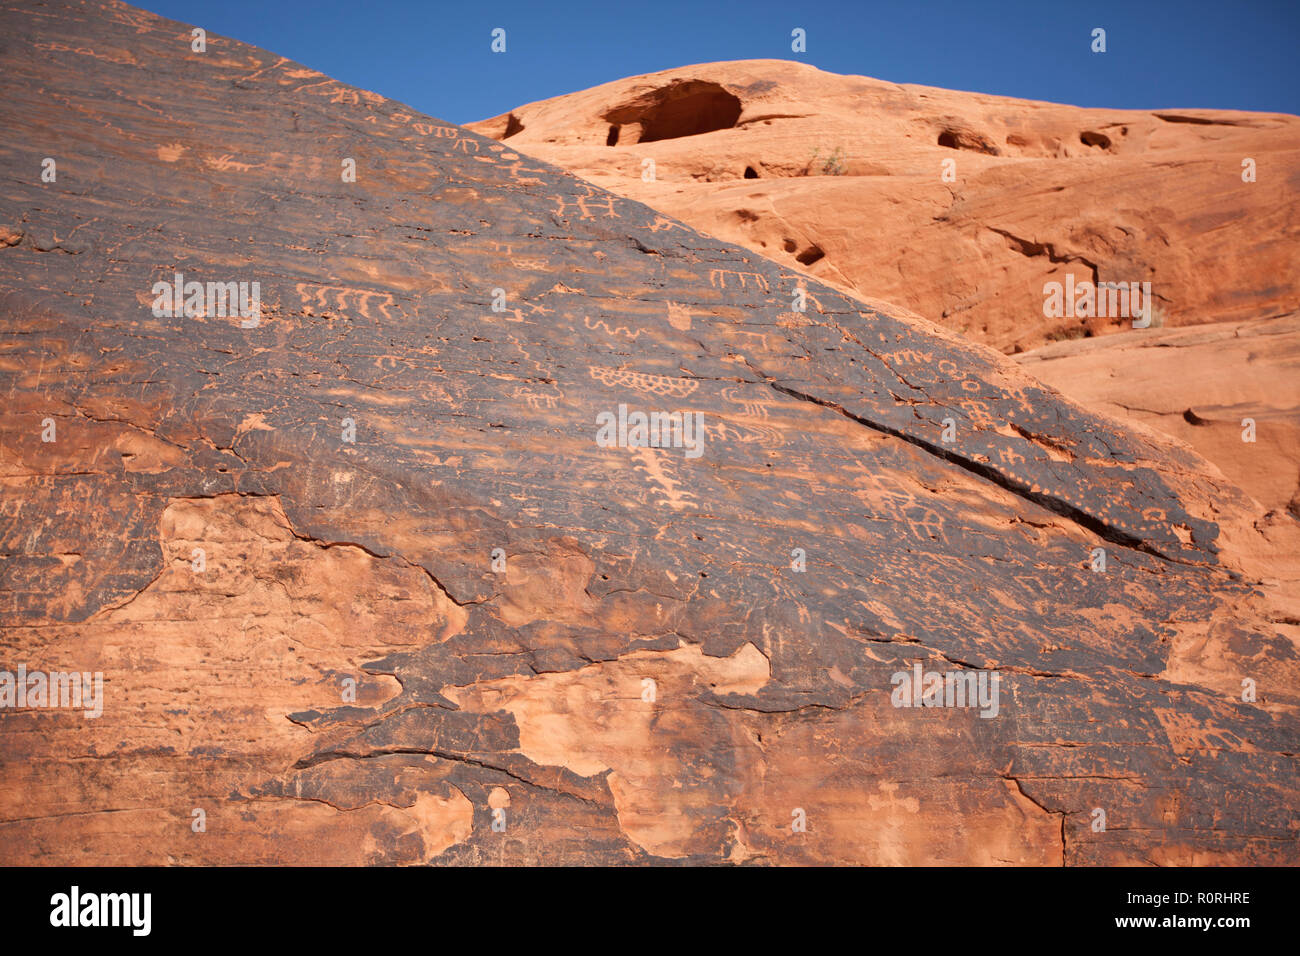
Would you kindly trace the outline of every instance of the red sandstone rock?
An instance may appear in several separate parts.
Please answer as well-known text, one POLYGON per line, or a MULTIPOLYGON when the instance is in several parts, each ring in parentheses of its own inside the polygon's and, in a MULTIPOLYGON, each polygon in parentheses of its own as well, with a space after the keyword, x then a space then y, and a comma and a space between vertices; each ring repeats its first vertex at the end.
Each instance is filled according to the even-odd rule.
MULTIPOLYGON (((1275 593, 1246 560, 1270 543, 1252 501, 1188 450, 1076 407, 1007 360, 899 308, 872 306, 483 138, 246 45, 209 35, 207 53, 191 52, 189 28, 125 6, 57 2, 4 8, 0 285, 0 484, 0 667, 103 673, 102 717, 60 708, 0 708, 0 863, 1235 863, 1297 861, 1300 655, 1275 593), (598 444, 598 417, 621 408, 703 415, 703 451, 598 444), (179 271, 192 281, 259 281, 261 308, 250 315, 160 315, 158 295, 179 271), (915 670, 1001 680, 998 708, 895 706, 915 670), (57 181, 40 180, 43 156, 57 158, 57 181), (340 179, 343 159, 356 159, 356 182, 340 179)), ((651 138, 679 129, 671 109, 640 130, 651 138)))
POLYGON ((794 61, 758 60, 703 64, 634 77, 518 108, 469 127, 710 233, 763 254, 851 294, 894 303, 1008 353, 1067 336, 1104 334, 1130 327, 1129 320, 1045 318, 1043 285, 1072 273, 1079 281, 1152 282, 1156 327, 1260 319, 1295 311, 1300 304, 1300 261, 1294 224, 1300 220, 1300 118, 1288 115, 1206 110, 1144 111, 1088 109, 836 75, 794 61), (1255 160, 1256 182, 1243 182, 1243 159, 1255 160), (654 182, 645 182, 646 160, 654 160, 654 182))
POLYGON ((592 181, 897 313, 901 306, 1006 352, 1041 347, 1023 359, 1032 372, 1092 410, 1139 420, 1189 444, 1259 502, 1255 522, 1282 539, 1250 559, 1260 578, 1290 578, 1300 507, 1300 377, 1293 356, 1300 347, 1300 249, 1295 224, 1300 218, 1300 118, 1229 111, 1136 111, 1084 109, 830 74, 800 63, 765 60, 706 64, 631 78, 523 107, 471 127, 592 181), (1077 281, 1150 282, 1155 304, 1149 328, 1135 332, 1132 318, 1046 318, 1044 285, 1077 281), (1257 441, 1243 446, 1241 420, 1256 418, 1257 441), (1255 161, 1255 182, 1242 181, 1245 158, 1255 161), (1165 329, 1215 323, 1203 333, 1165 329), (645 182, 646 160, 653 160, 653 181, 645 182))
POLYGON ((1080 339, 1048 345, 1019 357, 1023 366, 1040 379, 1085 404, 1121 420, 1136 421, 1185 441, 1270 511, 1300 514, 1300 316, 1252 322, 1223 322, 1186 328, 1139 330, 1099 339, 1080 339))

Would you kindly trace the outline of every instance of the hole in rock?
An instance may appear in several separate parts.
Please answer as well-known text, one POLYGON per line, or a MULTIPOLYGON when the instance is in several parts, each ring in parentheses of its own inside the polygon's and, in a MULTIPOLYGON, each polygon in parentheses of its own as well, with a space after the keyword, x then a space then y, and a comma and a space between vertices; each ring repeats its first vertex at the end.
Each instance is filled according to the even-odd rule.
POLYGON ((505 131, 501 138, 504 140, 524 130, 524 126, 515 114, 511 113, 508 117, 505 131))
POLYGON ((814 245, 796 255, 796 261, 804 265, 810 265, 818 261, 824 257, 824 252, 818 246, 814 245))
POLYGON ((606 146, 614 146, 618 143, 620 132, 619 126, 615 125, 611 125, 608 132, 606 142, 606 146))
POLYGON ((939 133, 937 144, 941 147, 974 151, 992 155, 1000 155, 998 147, 989 139, 982 134, 966 129, 948 128, 939 133))
POLYGON ((1173 123, 1182 123, 1202 125, 1226 125, 1231 126, 1244 125, 1239 121, 1188 116, 1164 113, 1154 113, 1156 117, 1163 121, 1173 123))
POLYGON ((734 127, 742 112, 741 100, 717 83, 694 80, 690 80, 651 91, 622 106, 607 111, 603 116, 609 123, 621 125, 640 124, 640 135, 636 141, 642 143, 692 136, 734 127))
POLYGON ((1080 141, 1084 144, 1091 147, 1099 147, 1107 150, 1111 147, 1112 143, 1111 139, 1103 133, 1092 131, 1085 131, 1080 133, 1080 141))
POLYGON ((743 178, 748 179, 755 179, 759 178, 758 174, 752 166, 747 166, 744 171, 743 178))

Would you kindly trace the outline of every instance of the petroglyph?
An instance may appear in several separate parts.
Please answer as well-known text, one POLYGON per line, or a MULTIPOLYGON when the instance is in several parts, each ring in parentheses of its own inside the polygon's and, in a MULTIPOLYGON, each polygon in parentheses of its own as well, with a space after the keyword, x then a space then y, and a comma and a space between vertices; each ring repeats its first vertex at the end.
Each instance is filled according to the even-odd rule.
POLYGON ((620 218, 615 209, 616 198, 610 194, 600 194, 593 187, 587 186, 582 194, 574 196, 556 196, 557 207, 555 211, 556 215, 563 218, 570 218, 576 211, 578 220, 593 220, 599 218, 620 218))
POLYGON ((215 158, 204 159, 204 163, 207 167, 221 171, 230 170, 237 170, 241 172, 246 172, 263 167, 261 164, 249 164, 235 160, 232 154, 225 154, 215 158))
POLYGON ((869 512, 906 531, 909 537, 919 541, 929 541, 946 542, 945 519, 935 508, 919 499, 914 491, 893 475, 883 474, 876 477, 867 487, 855 489, 854 494, 867 508, 869 512))
POLYGON ((934 362, 934 356, 930 353, 914 349, 905 349, 890 353, 882 354, 881 359, 889 365, 896 367, 912 364, 917 365, 926 365, 934 362))
POLYGON ((741 406, 747 416, 764 419, 769 418, 769 409, 773 403, 765 398, 760 397, 763 393, 758 392, 753 386, 735 386, 724 388, 721 393, 722 399, 741 406))
POLYGON ((661 216, 656 216, 648 227, 650 232, 657 232, 675 230, 680 230, 685 231, 685 227, 678 223, 661 216))
POLYGON ((959 402, 958 406, 964 414, 970 424, 976 429, 982 431, 992 429, 996 421, 987 402, 979 400, 968 400, 959 402))
POLYGON ((90 47, 72 47, 66 44, 54 42, 42 44, 35 44, 36 48, 45 50, 49 52, 67 52, 89 57, 107 62, 125 65, 138 66, 138 61, 129 53, 115 54, 106 54, 98 52, 90 47))
POLYGON ((589 317, 584 316, 584 326, 593 331, 599 331, 612 338, 625 338, 633 342, 643 333, 642 329, 633 330, 626 326, 620 326, 612 327, 603 320, 593 320, 589 317))
POLYGON ((779 429, 755 424, 742 424, 715 419, 707 421, 704 425, 704 430, 710 441, 725 443, 755 444, 770 448, 779 448, 785 446, 785 437, 779 429))
POLYGON ((729 276, 732 288, 746 289, 752 287, 765 293, 771 289, 767 279, 761 273, 722 269, 711 269, 709 273, 709 283, 715 288, 724 290, 728 288, 729 276))
POLYGON ((638 447, 631 449, 634 455, 634 466, 645 478, 656 486, 656 500, 661 504, 679 511, 697 507, 697 502, 694 494, 683 489, 681 481, 675 477, 677 465, 667 454, 658 449, 646 447, 638 447))
POLYGON ((1025 463, 1026 459, 1013 448, 1009 446, 1005 446, 997 450, 997 457, 1000 462, 1009 468, 1016 465, 1020 465, 1025 463))
POLYGON ((523 160, 517 159, 508 165, 503 164, 512 181, 519 185, 540 185, 546 181, 535 176, 524 176, 523 172, 541 172, 543 171, 533 166, 525 167, 523 160))
POLYGON ((686 331, 690 329, 692 323, 691 312, 687 306, 670 301, 667 303, 668 315, 668 322, 674 328, 680 331, 686 331))
POLYGON ((344 316, 354 314, 361 318, 374 319, 378 316, 391 320, 395 317, 393 310, 401 311, 393 295, 388 293, 345 286, 327 285, 314 285, 310 283, 299 283, 294 286, 300 298, 303 314, 309 316, 338 314, 344 316))
POLYGON ((521 400, 533 411, 551 411, 566 397, 564 391, 553 385, 549 390, 541 391, 521 386, 517 386, 512 393, 514 398, 521 400))
POLYGON ((692 394, 698 387, 699 381, 597 366, 589 366, 589 372, 592 377, 608 387, 626 387, 650 393, 658 396, 684 398, 692 394))
POLYGON ((769 349, 769 334, 740 329, 728 328, 725 341, 727 345, 734 348, 738 346, 745 349, 754 354, 761 354, 769 349))
POLYGON ((742 250, 472 135, 222 37, 198 56, 178 26, 144 14, 145 34, 111 24, 112 40, 151 69, 116 62, 94 0, 0 1, 6 217, 0 217, 0 644, 9 658, 106 672, 104 717, 75 726, 0 708, 0 864, 210 863, 487 864, 1296 863, 1300 792, 1294 772, 1300 657, 1253 570, 1228 563, 1235 542, 1262 543, 1231 488, 1183 453, 1074 406, 995 355, 885 307, 877 311, 742 250), (148 283, 175 272, 265 283, 264 314, 285 313, 257 327, 152 314, 148 283), (890 706, 890 675, 920 662, 926 670, 1005 669, 999 718, 890 706), (68 182, 40 183, 35 161, 69 143, 68 182), (1089 830, 1085 810, 1104 803, 1124 819, 1105 835, 1089 830), (184 814, 207 806, 210 831, 197 837, 184 814), (1245 674, 1260 678, 1260 703, 1239 699, 1245 674), (339 180, 343 156, 357 159, 357 183, 339 180), (807 809, 807 832, 791 831, 792 808, 807 809), (808 312, 793 311, 794 284, 808 291, 808 312), (1206 646, 1193 674, 1178 655, 1206 646), (957 420, 957 442, 940 439, 946 416, 957 420))

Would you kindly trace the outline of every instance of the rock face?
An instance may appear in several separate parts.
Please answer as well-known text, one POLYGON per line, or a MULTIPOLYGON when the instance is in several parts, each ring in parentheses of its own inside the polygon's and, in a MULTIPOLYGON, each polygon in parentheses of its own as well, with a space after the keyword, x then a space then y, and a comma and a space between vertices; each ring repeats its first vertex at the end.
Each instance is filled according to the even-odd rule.
POLYGON ((1056 343, 1024 354, 1018 360, 1035 376, 1091 408, 1174 435, 1214 463, 1267 511, 1294 519, 1300 518, 1300 314, 1270 320, 1214 323, 1179 329, 1148 329, 1104 337, 1056 343))
MULTIPOLYGON (((1095 411, 1137 419, 1187 443, 1259 501, 1261 520, 1288 537, 1300 533, 1300 460, 1300 380, 1293 357, 1300 352, 1300 117, 1239 112, 1090 110, 836 75, 794 62, 766 60, 707 64, 636 77, 526 106, 471 127, 725 240, 741 245, 870 302, 902 306, 1002 351, 1021 353, 1030 371, 1095 411), (1046 284, 1150 281, 1150 327, 1134 332, 1132 316, 1046 317, 1046 284), (1243 417, 1254 419, 1258 440, 1243 447, 1241 433, 1243 417), (1202 332, 1162 331, 1199 323, 1217 326, 1202 332)), ((1276 565, 1290 553, 1275 549, 1268 575, 1292 574, 1276 565)))
POLYGON ((1155 327, 1259 319, 1295 311, 1300 304, 1297 225, 1300 213, 1300 117, 1228 111, 1141 111, 1085 109, 838 75, 792 61, 758 60, 696 65, 622 80, 526 106, 468 126, 725 240, 747 247, 853 295, 905 307, 981 342, 1011 353, 1050 341, 1130 329, 1128 317, 1045 317, 1043 285, 1070 276, 1081 282, 1151 282, 1155 327), (1253 160, 1253 182, 1243 182, 1245 159, 1253 160))
MULTIPOLYGON (((1192 453, 1076 407, 998 355, 898 310, 875 307, 481 137, 242 44, 209 35, 205 52, 192 50, 190 28, 125 6, 57 2, 4 8, 0 210, 1 383, 0 670, 103 674, 100 717, 39 700, 0 708, 0 863, 1280 863, 1300 860, 1296 630, 1245 558, 1265 544, 1248 499, 1192 453), (240 314, 187 283, 247 283, 240 314), (637 439, 637 415, 662 416, 654 445, 637 439), (911 695, 950 674, 936 707, 911 695), (180 272, 184 314, 167 291, 180 272)), ((666 108, 640 123, 640 139, 662 142, 698 111, 666 108)), ((721 124, 733 109, 706 86, 694 91, 721 124)))

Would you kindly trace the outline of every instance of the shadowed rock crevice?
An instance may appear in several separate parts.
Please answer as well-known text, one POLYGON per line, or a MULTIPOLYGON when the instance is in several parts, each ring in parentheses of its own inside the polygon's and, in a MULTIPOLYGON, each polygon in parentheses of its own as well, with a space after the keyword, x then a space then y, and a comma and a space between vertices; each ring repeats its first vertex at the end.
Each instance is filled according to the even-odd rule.
POLYGON ((831 409, 860 424, 908 442, 986 479, 1027 500, 1032 501, 1077 523, 1108 541, 1171 560, 1178 560, 1165 554, 1142 539, 1120 529, 1109 526, 1095 516, 1061 499, 1035 492, 1027 485, 1011 480, 1003 473, 980 463, 970 457, 916 437, 906 432, 857 415, 831 401, 803 393, 773 381, 771 387, 792 397, 831 409))
POLYGON ((1082 131, 1079 136, 1080 142, 1087 146, 1099 148, 1105 151, 1110 151, 1112 147, 1112 140, 1107 134, 1097 131, 1082 131))
POLYGON ((944 129, 938 134, 937 145, 950 149, 959 150, 968 150, 989 155, 999 155, 1000 151, 996 144, 986 135, 971 129, 958 127, 944 129))
POLYGON ((719 84, 692 80, 673 84, 641 95, 633 102, 607 110, 603 117, 612 125, 609 146, 618 142, 631 143, 645 143, 694 136, 735 127, 743 109, 740 99, 719 84), (634 137, 623 135, 614 130, 627 126, 636 127, 634 137))

